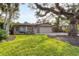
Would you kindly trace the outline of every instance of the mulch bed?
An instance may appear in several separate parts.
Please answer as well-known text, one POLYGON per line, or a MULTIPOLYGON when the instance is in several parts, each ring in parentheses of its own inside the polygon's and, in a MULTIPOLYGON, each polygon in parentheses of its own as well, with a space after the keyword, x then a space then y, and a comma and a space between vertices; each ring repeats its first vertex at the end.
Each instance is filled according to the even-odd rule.
POLYGON ((10 35, 6 40, 8 41, 13 40, 17 37, 14 35, 10 35))
POLYGON ((7 39, 1 40, 0 43, 10 41, 14 40, 16 37, 15 35, 10 35, 7 39))

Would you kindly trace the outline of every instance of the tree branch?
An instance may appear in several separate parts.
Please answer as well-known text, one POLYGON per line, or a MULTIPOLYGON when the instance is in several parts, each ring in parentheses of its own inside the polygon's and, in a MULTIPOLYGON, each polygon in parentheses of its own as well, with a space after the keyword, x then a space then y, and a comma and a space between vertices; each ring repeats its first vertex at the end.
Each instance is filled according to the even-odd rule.
POLYGON ((69 13, 64 10, 65 9, 61 7, 61 5, 60 7, 58 3, 55 4, 57 9, 60 11, 56 11, 54 7, 49 8, 45 7, 43 7, 37 3, 35 3, 36 7, 40 9, 41 10, 52 12, 57 15, 63 15, 67 17, 69 16, 73 16, 74 14, 73 13, 69 13))
POLYGON ((36 16, 37 15, 41 17, 45 16, 50 12, 48 11, 47 10, 44 14, 40 14, 41 11, 37 11, 39 12, 36 12, 36 16))
POLYGON ((63 7, 59 6, 59 3, 55 3, 56 8, 60 11, 60 13, 66 16, 73 16, 75 14, 71 13, 66 12, 66 11, 63 7))
POLYGON ((57 14, 57 15, 61 13, 55 10, 54 10, 53 6, 52 8, 43 7, 37 3, 35 3, 36 7, 40 9, 41 10, 52 12, 55 14, 57 14))

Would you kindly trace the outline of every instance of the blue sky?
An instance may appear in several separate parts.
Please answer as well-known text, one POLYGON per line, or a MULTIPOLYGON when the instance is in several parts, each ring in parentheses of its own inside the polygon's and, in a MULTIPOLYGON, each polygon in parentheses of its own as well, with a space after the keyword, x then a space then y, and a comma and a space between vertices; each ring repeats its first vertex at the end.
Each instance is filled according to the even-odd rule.
POLYGON ((30 8, 29 9, 28 4, 21 4, 20 7, 20 12, 19 10, 20 15, 18 19, 19 20, 15 20, 22 23, 24 22, 35 23, 37 20, 35 16, 35 15, 34 11, 30 8))

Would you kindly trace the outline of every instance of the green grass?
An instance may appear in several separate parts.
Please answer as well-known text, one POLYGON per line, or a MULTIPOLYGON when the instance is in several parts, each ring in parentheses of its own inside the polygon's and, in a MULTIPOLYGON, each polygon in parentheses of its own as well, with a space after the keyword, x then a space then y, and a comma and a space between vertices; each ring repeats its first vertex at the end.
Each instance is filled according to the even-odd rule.
POLYGON ((45 35, 16 35, 16 39, 15 40, 3 43, 0 43, 0 55, 3 56, 68 56, 75 55, 73 56, 78 55, 79 55, 79 47, 73 46, 65 42, 63 42, 59 41, 54 38, 49 38, 45 35))

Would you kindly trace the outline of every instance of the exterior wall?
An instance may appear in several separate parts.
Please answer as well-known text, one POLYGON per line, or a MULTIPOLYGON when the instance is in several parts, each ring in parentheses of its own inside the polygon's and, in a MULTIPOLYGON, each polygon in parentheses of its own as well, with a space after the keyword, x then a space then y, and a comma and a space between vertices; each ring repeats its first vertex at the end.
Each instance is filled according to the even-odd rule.
POLYGON ((33 32, 36 34, 38 31, 37 32, 38 28, 37 27, 33 27, 33 32))
POLYGON ((28 31, 32 32, 33 30, 32 26, 27 26, 27 31, 28 31))

